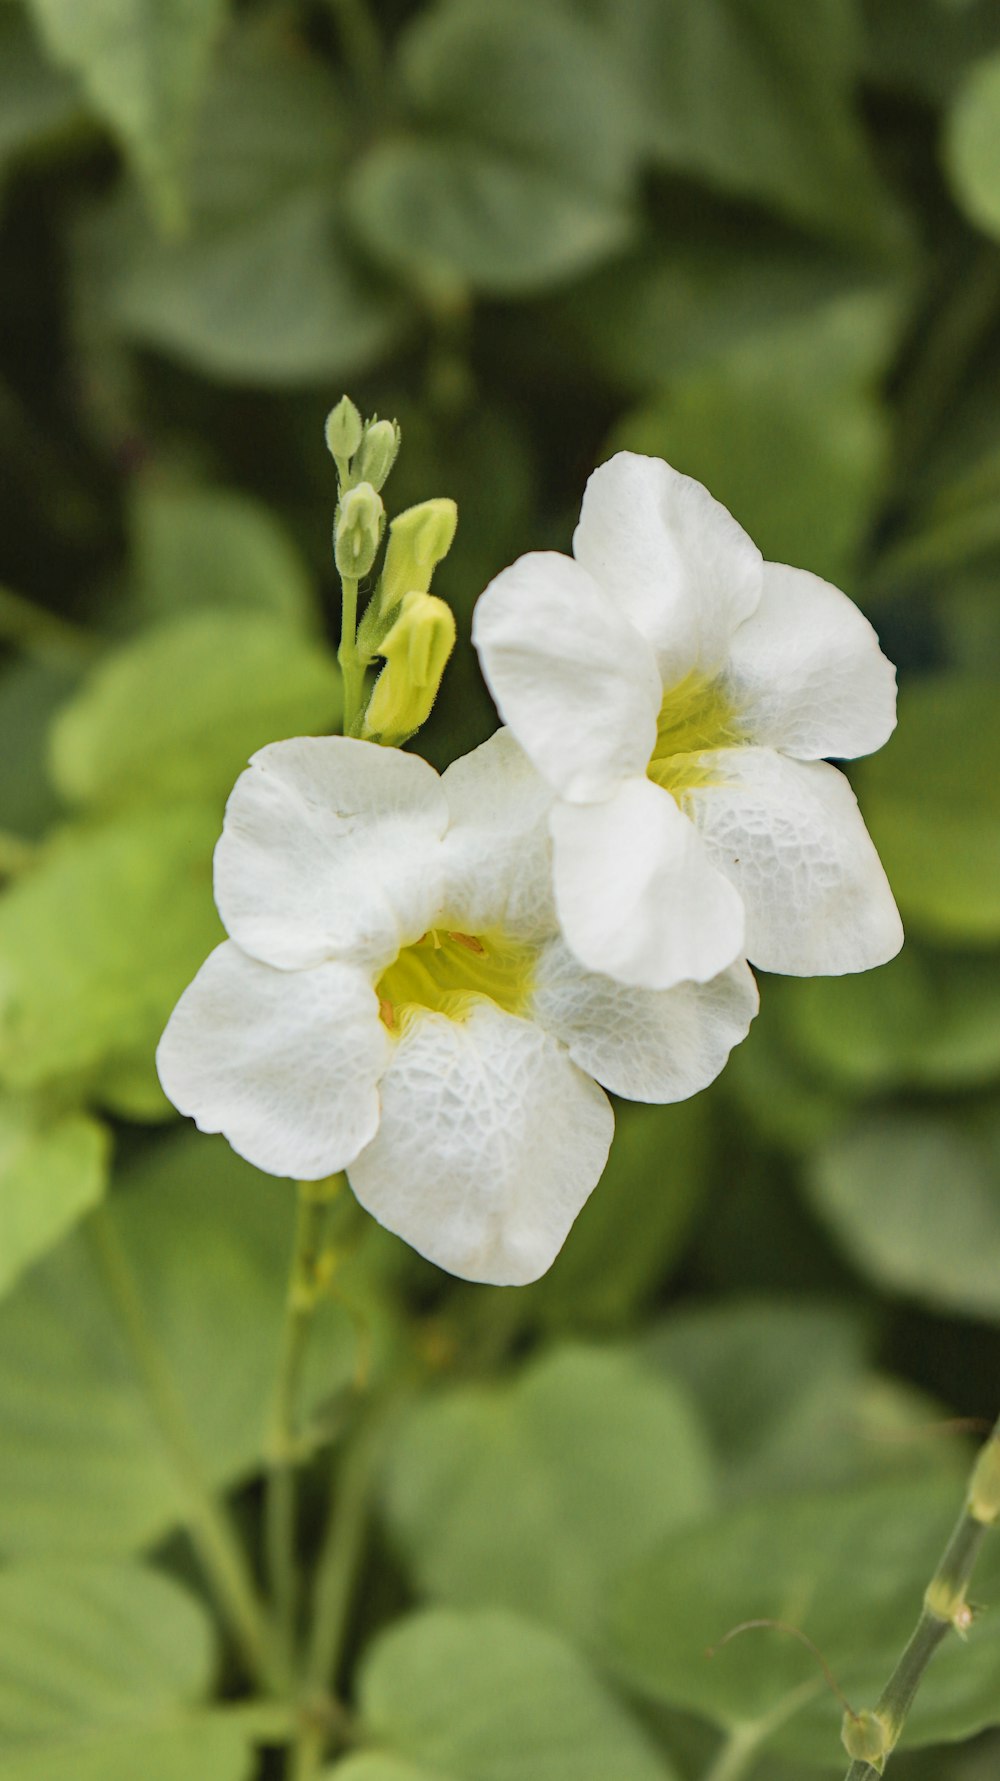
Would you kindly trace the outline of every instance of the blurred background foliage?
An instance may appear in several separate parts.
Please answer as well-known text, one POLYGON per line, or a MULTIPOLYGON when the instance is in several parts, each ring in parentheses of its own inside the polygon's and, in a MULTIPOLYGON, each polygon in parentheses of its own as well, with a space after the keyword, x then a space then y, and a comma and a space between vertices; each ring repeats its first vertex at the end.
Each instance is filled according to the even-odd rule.
MULTIPOLYGON (((239 1781, 282 1774, 281 1734, 244 1709, 245 1678, 191 1559, 197 1513, 144 1392, 109 1254, 128 1270, 207 1479, 224 1490, 252 1547, 292 1218, 290 1192, 173 1120, 151 1062, 165 1015, 217 936, 210 861, 228 787, 255 746, 338 722, 330 529, 335 489, 321 422, 342 389, 404 428, 389 509, 438 493, 459 501, 459 537, 435 584, 459 616, 460 645, 421 748, 441 766, 496 725, 467 639, 472 605, 490 576, 525 548, 567 547, 586 474, 618 446, 664 455, 727 502, 766 553, 836 579, 868 612, 902 671, 899 733, 852 775, 905 917, 909 943, 894 964, 856 980, 763 980, 761 1018, 716 1087, 677 1109, 622 1107, 610 1168, 548 1278, 521 1292, 451 1282, 364 1220, 343 1235, 342 1294, 325 1307, 308 1384, 313 1449, 302 1556, 311 1574, 330 1490, 344 1576, 326 1665, 350 1703, 364 1745, 330 1770, 347 1781, 721 1781, 837 1773, 839 1707, 801 1646, 760 1631, 704 1658, 734 1622, 767 1613, 803 1626, 858 1706, 876 1694, 911 1624, 971 1449, 945 1419, 996 1414, 1000 1328, 1000 9, 989 0, 634 0, 0 0, 0 1436, 0 1715, 9 1781, 239 1781)), ((987 1781, 1000 1758, 1000 1561, 976 1590, 995 1610, 934 1662, 894 1769, 902 1781, 987 1781)))

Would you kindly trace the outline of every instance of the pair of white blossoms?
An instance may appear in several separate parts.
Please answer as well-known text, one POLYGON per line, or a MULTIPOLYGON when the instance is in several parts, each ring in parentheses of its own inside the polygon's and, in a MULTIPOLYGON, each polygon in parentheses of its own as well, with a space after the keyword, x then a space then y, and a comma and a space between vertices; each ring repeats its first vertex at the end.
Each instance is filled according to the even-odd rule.
POLYGON ((528 554, 493 580, 477 605, 472 636, 506 727, 440 776, 420 757, 348 738, 300 738, 261 749, 233 789, 215 859, 215 899, 228 934, 178 1002, 157 1052, 161 1082, 176 1106, 264 1171, 310 1180, 346 1169, 356 1197, 376 1218, 442 1267, 469 1279, 519 1285, 546 1271, 603 1170, 614 1128, 606 1090, 640 1101, 675 1102, 708 1085, 746 1034, 759 1002, 749 963, 788 974, 851 973, 886 962, 903 941, 896 906, 847 780, 823 757, 851 758, 879 748, 895 726, 895 676, 869 623, 841 592, 808 572, 765 562, 748 536, 704 487, 660 461, 622 452, 595 472, 588 484, 570 558, 551 552, 528 554))

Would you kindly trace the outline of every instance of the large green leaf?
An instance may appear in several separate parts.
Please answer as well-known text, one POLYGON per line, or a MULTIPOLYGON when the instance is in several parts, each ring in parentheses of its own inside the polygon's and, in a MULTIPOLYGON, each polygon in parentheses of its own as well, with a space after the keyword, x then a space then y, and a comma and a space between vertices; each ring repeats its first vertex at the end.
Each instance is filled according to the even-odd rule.
POLYGON ((0 10, 0 172, 23 154, 39 146, 74 122, 79 113, 80 105, 69 79, 42 56, 35 38, 22 14, 11 6, 0 10))
POLYGON ((172 798, 216 798, 219 806, 252 752, 273 739, 332 729, 340 710, 339 675, 332 653, 280 619, 265 614, 209 612, 188 615, 150 631, 106 658, 58 717, 52 730, 51 752, 54 780, 68 801, 104 806, 172 798))
POLYGON ((373 248, 391 264, 418 268, 429 280, 442 275, 494 292, 527 291, 557 280, 608 255, 628 234, 630 177, 635 157, 634 131, 627 96, 597 38, 561 10, 511 0, 500 10, 475 0, 447 0, 417 17, 400 48, 400 76, 421 131, 376 144, 352 177, 351 214, 373 248))
POLYGON ((261 35, 228 44, 202 111, 188 178, 191 226, 180 239, 160 240, 128 197, 111 203, 83 238, 81 268, 97 307, 124 336, 162 349, 219 378, 269 384, 336 378, 363 368, 380 355, 398 334, 402 305, 363 270, 346 234, 339 194, 345 148, 345 127, 337 90, 319 62, 294 51, 286 37, 261 35))
POLYGON ((799 564, 838 582, 849 578, 877 504, 886 454, 886 421, 874 387, 892 338, 893 304, 883 293, 863 293, 843 298, 744 343, 701 368, 670 381, 662 398, 628 417, 616 427, 613 444, 663 457, 705 483, 732 511, 770 560, 799 564))
POLYGON ((575 1652, 555 1636, 507 1613, 463 1613, 439 1610, 411 1617, 382 1634, 361 1669, 359 1704, 366 1736, 376 1745, 329 1770, 330 1781, 535 1781, 670 1781, 672 1770, 575 1652))
POLYGON ((854 776, 863 809, 906 922, 928 934, 977 944, 1000 938, 1000 779, 993 767, 1000 750, 1000 705, 990 679, 956 674, 940 674, 904 687, 899 700, 899 729, 886 749, 859 765, 854 776))
MULTIPOLYGON (((101 1273, 91 1231, 86 1225, 32 1271, 0 1306, 0 1550, 42 1557, 122 1553, 150 1544, 186 1515, 187 1499, 155 1423, 101 1273)), ((152 1330, 175 1380, 210 1480, 226 1486, 260 1464, 278 1353, 294 1218, 292 1186, 259 1174, 234 1155, 224 1141, 186 1132, 159 1138, 128 1171, 105 1209, 127 1252, 152 1330)), ((322 1305, 306 1394, 314 1408, 350 1383, 355 1363, 355 1331, 344 1309, 332 1303, 322 1305)))
POLYGON ((759 1296, 682 1309, 664 1321, 644 1345, 644 1353, 687 1389, 705 1420, 715 1453, 717 1475, 726 1497, 736 1500, 872 1480, 889 1475, 908 1477, 933 1471, 958 1478, 969 1460, 965 1441, 943 1442, 937 1432, 927 1434, 938 1408, 921 1394, 870 1371, 870 1336, 863 1322, 837 1301, 759 1296))
POLYGON ((294 544, 275 516, 265 506, 236 491, 150 477, 140 481, 134 493, 131 514, 136 599, 141 607, 160 618, 174 617, 192 608, 267 614, 308 631, 316 621, 316 600, 311 578, 294 544))
POLYGON ((608 52, 623 64, 647 150, 665 165, 691 170, 730 190, 761 198, 811 226, 829 227, 846 236, 884 238, 893 225, 858 122, 854 95, 862 44, 852 0, 816 0, 806 9, 781 0, 573 0, 576 10, 600 25, 607 35, 608 52))
POLYGON ((135 1565, 105 1567, 72 1565, 57 1568, 23 1566, 0 1573, 0 1726, 3 1736, 5 1781, 136 1781, 205 1781, 241 1781, 251 1772, 251 1752, 238 1720, 200 1706, 215 1669, 214 1637, 207 1616, 188 1594, 162 1574, 135 1565))
MULTIPOLYGON (((785 1499, 778 1514, 773 1503, 746 1505, 669 1537, 622 1581, 613 1605, 610 1636, 615 1657, 628 1681, 673 1706, 700 1714, 728 1733, 740 1729, 745 1744, 832 1770, 838 1763, 841 1703, 833 1697, 813 1653, 781 1630, 754 1628, 718 1648, 727 1633, 749 1619, 774 1618, 799 1629, 818 1646, 855 1710, 874 1704, 918 1617, 923 1594, 961 1504, 962 1489, 939 1482, 785 1499)), ((955 1638, 934 1657, 904 1732, 904 1743, 919 1745, 964 1737, 1000 1719, 1000 1698, 996 1685, 1000 1630, 989 1618, 975 1626, 967 1645, 955 1638)))
POLYGON ((0 1078, 15 1089, 28 1089, 55 1079, 80 1079, 107 1062, 141 1055, 151 1063, 154 1047, 177 997, 222 933, 211 898, 211 856, 220 823, 217 808, 198 804, 136 813, 94 828, 65 830, 0 899, 0 1078))
POLYGON ((227 0, 161 0, 154 8, 140 0, 28 0, 54 56, 79 74, 92 104, 118 137, 143 179, 159 215, 166 223, 177 224, 183 216, 182 175, 196 109, 207 75, 211 52, 226 10, 227 0))
POLYGON ((994 54, 975 65, 958 93, 950 118, 945 143, 945 160, 956 195, 967 213, 976 224, 991 235, 1000 236, 1000 54, 994 54))
POLYGON ((857 1265, 883 1289, 908 1296, 936 1309, 995 1318, 1000 1317, 1000 1196, 994 1152, 985 1137, 954 1120, 915 1113, 871 1119, 818 1154, 808 1176, 812 1202, 857 1265))
POLYGON ((885 968, 844 978, 821 978, 769 985, 769 996, 780 998, 781 1015, 790 1041, 820 1078, 829 1075, 856 1091, 920 1085, 944 1089, 986 1084, 1000 1077, 1000 958, 994 953, 956 953, 922 950, 913 941, 885 968))
POLYGON ((110 1136, 100 1122, 78 1113, 55 1113, 43 1104, 22 1099, 0 1100, 0 1293, 4 1293, 24 1269, 47 1251, 103 1194, 107 1180, 110 1136))
POLYGON ((394 1445, 386 1484, 389 1519, 419 1584, 429 1593, 462 1605, 499 1604, 545 1618, 577 1637, 593 1637, 611 1575, 669 1528, 703 1512, 713 1494, 703 1439, 688 1402, 668 1380, 659 1380, 626 1352, 568 1347, 551 1351, 527 1367, 514 1385, 459 1387, 415 1408, 394 1445))

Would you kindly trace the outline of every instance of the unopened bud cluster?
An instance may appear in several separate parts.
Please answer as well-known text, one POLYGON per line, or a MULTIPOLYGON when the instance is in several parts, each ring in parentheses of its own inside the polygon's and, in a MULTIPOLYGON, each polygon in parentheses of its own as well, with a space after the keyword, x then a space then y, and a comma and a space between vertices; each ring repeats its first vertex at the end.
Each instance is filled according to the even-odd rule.
POLYGON ((352 612, 354 634, 341 643, 341 660, 346 684, 363 685, 364 673, 378 656, 385 662, 363 715, 354 716, 353 733, 396 747, 417 731, 429 715, 456 638, 455 619, 447 604, 429 592, 435 570, 451 548, 457 524, 457 507, 451 499, 429 499, 405 511, 392 520, 382 570, 359 626, 356 617, 357 586, 373 575, 386 526, 386 515, 381 493, 400 450, 401 434, 396 420, 364 419, 346 394, 326 418, 326 441, 337 468, 339 495, 333 538, 335 564, 345 586, 345 613, 352 612))

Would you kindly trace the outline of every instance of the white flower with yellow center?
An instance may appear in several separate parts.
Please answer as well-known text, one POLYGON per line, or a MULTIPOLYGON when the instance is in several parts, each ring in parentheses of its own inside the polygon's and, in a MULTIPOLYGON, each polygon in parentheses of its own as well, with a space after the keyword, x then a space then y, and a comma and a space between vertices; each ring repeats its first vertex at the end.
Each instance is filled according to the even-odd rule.
POLYGON ((477 603, 472 636, 503 719, 557 797, 551 813, 555 899, 562 931, 579 960, 628 984, 664 989, 686 980, 707 981, 739 955, 770 971, 799 974, 858 972, 886 961, 899 950, 903 933, 892 896, 847 780, 824 757, 851 758, 879 748, 895 726, 895 675, 869 623, 843 593, 809 572, 766 562, 745 532, 703 486, 657 459, 622 452, 596 471, 588 483, 570 557, 550 552, 525 555, 495 579, 477 603))
POLYGON ((613 1112, 601 1086, 635 1099, 666 1102, 687 1097, 715 1078, 757 1011, 756 984, 742 963, 709 984, 660 993, 631 990, 582 969, 556 934, 546 817, 551 795, 505 730, 439 775, 420 758, 358 740, 309 737, 269 746, 256 755, 231 795, 215 863, 215 898, 230 938, 211 955, 177 1005, 158 1048, 158 1068, 167 1095, 205 1131, 222 1131, 239 1154, 269 1173, 314 1180, 346 1168, 356 1197, 377 1219, 439 1265, 472 1280, 524 1283, 546 1271, 603 1170, 613 1132, 613 1112))

